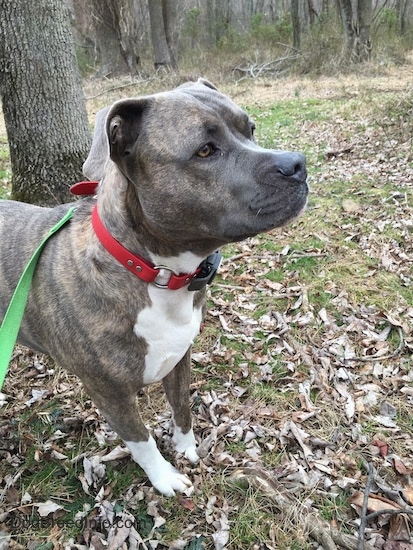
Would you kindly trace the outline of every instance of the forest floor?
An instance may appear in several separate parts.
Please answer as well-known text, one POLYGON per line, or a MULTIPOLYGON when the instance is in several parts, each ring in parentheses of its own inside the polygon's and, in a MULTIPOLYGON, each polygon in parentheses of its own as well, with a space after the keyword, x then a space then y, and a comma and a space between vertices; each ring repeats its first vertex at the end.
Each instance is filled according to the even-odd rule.
MULTIPOLYGON (((17 346, 0 402, 0 549, 164 549, 269 550, 352 549, 413 550, 412 526, 413 506, 413 271, 413 65, 370 71, 368 76, 341 76, 334 78, 245 79, 239 82, 215 82, 257 120, 257 140, 262 146, 303 151, 307 157, 311 190, 308 211, 290 226, 223 248, 224 262, 207 296, 209 312, 204 330, 194 346, 192 397, 194 428, 205 458, 195 467, 170 450, 170 414, 160 386, 150 386, 140 397, 146 420, 165 455, 194 482, 193 492, 167 499, 156 493, 89 399, 76 377, 60 370, 49 360, 17 346)), ((119 98, 172 87, 180 81, 173 76, 146 81, 87 81, 84 88, 92 123, 95 111, 119 98)), ((0 158, 0 187, 5 195, 11 182, 6 152, 0 158)), ((0 127, 0 144, 5 144, 5 129, 0 127)))

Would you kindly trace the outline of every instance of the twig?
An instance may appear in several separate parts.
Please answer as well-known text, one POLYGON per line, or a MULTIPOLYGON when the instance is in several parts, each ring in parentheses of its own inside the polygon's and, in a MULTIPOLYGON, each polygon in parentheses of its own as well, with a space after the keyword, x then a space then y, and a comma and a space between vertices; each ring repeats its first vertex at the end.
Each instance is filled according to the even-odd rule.
POLYGON ((394 327, 397 331, 399 335, 399 344, 396 350, 391 354, 380 356, 359 357, 355 357, 345 358, 344 361, 368 362, 372 362, 386 360, 391 359, 399 355, 404 347, 404 343, 403 330, 399 327, 394 327))
POLYGON ((367 523, 380 516, 381 515, 392 515, 404 514, 413 516, 413 510, 411 509, 406 509, 402 508, 398 510, 392 509, 383 509, 369 514, 365 517, 366 523, 367 523))
POLYGON ((367 524, 367 519, 366 521, 367 513, 368 501, 374 477, 374 469, 372 464, 368 462, 368 474, 365 488, 362 508, 361 513, 361 518, 359 530, 358 550, 364 550, 364 544, 365 532, 367 524))
POLYGON ((240 65, 234 68, 233 72, 238 71, 242 73, 246 73, 254 79, 259 77, 263 73, 276 73, 281 74, 283 71, 282 67, 284 62, 289 61, 291 62, 296 60, 302 56, 298 53, 294 55, 288 54, 273 60, 265 62, 260 65, 256 62, 249 62, 251 63, 248 67, 243 67, 240 65), (277 66, 281 67, 277 71, 277 66))
MULTIPOLYGON (((382 477, 378 474, 376 469, 371 465, 373 469, 375 487, 373 492, 379 492, 389 499, 397 504, 400 508, 404 508, 409 502, 404 495, 402 488, 397 486, 397 484, 395 488, 390 487, 382 477)), ((363 459, 363 465, 367 472, 369 469, 369 463, 363 459)))
POLYGON ((241 291, 245 291, 245 287, 240 286, 223 284, 214 282, 214 287, 216 287, 224 289, 230 291, 236 290, 241 291))
POLYGON ((70 460, 71 464, 76 464, 79 462, 89 455, 88 454, 87 452, 84 452, 77 455, 70 460))
POLYGON ((291 254, 287 255, 286 260, 285 258, 285 263, 290 262, 297 259, 314 258, 320 258, 327 257, 330 255, 327 253, 301 253, 297 251, 293 251, 291 254))
POLYGON ((289 49, 293 50, 298 53, 300 53, 300 50, 288 44, 282 43, 284 42, 278 42, 278 41, 274 43, 283 46, 287 49, 289 49))
POLYGON ((222 263, 222 264, 231 263, 229 262, 235 261, 244 257, 252 255, 251 254, 251 252, 243 252, 227 258, 223 258, 222 263))

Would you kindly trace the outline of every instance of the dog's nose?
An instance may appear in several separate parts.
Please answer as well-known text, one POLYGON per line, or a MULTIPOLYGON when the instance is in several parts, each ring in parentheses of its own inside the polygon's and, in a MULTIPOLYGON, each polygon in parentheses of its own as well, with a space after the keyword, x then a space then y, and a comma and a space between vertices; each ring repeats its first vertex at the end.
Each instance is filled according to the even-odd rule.
POLYGON ((274 152, 275 156, 275 163, 277 171, 283 175, 289 177, 293 177, 300 180, 306 179, 307 174, 306 171, 306 161, 305 157, 302 153, 294 152, 278 152, 274 152))

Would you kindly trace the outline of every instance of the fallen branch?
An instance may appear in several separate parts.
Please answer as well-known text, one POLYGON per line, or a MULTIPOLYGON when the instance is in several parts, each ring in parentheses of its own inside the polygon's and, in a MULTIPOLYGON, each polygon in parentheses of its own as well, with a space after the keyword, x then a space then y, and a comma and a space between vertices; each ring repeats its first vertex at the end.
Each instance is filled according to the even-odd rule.
MULTIPOLYGON (((248 468, 243 468, 234 472, 232 479, 239 481, 244 481, 263 492, 273 500, 279 510, 296 524, 301 524, 313 539, 317 541, 325 550, 336 550, 340 547, 349 550, 359 550, 358 542, 355 537, 342 533, 317 516, 300 502, 296 498, 286 491, 284 486, 272 477, 270 473, 262 469, 248 468)), ((364 543, 363 550, 374 550, 372 545, 368 543, 364 543)))
POLYGON ((366 523, 367 523, 373 520, 382 515, 387 515, 392 516, 401 514, 404 515, 413 516, 413 510, 409 509, 402 508, 398 510, 390 509, 384 509, 368 514, 365 519, 366 519, 366 523))
POLYGON ((234 68, 233 72, 239 72, 248 75, 254 79, 260 77, 263 73, 280 74, 286 70, 286 65, 290 66, 303 55, 293 48, 288 48, 284 55, 272 60, 266 62, 260 63, 257 60, 254 62, 250 60, 245 61, 244 65, 241 64, 234 68), (295 53, 287 53, 287 51, 293 49, 295 53))
POLYGON ((365 530, 367 526, 367 509, 369 496, 374 478, 374 469, 372 464, 368 462, 368 474, 365 487, 361 516, 359 531, 358 550, 365 550, 364 542, 365 530))

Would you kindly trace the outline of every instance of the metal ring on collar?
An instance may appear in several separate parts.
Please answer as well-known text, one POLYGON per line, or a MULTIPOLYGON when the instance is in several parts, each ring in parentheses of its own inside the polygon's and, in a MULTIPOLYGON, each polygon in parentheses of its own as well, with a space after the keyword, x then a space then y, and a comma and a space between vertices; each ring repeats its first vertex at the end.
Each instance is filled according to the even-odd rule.
MULTIPOLYGON (((165 270, 171 273, 171 277, 173 275, 178 275, 175 271, 170 268, 167 267, 162 265, 157 265, 152 269, 162 270, 160 269, 165 270)), ((153 285, 159 288, 163 289, 167 289, 169 283, 170 277, 169 277, 167 282, 165 283, 160 283, 156 282, 156 278, 152 283, 153 285)), ((160 272, 157 276, 157 278, 160 274, 160 272)))

